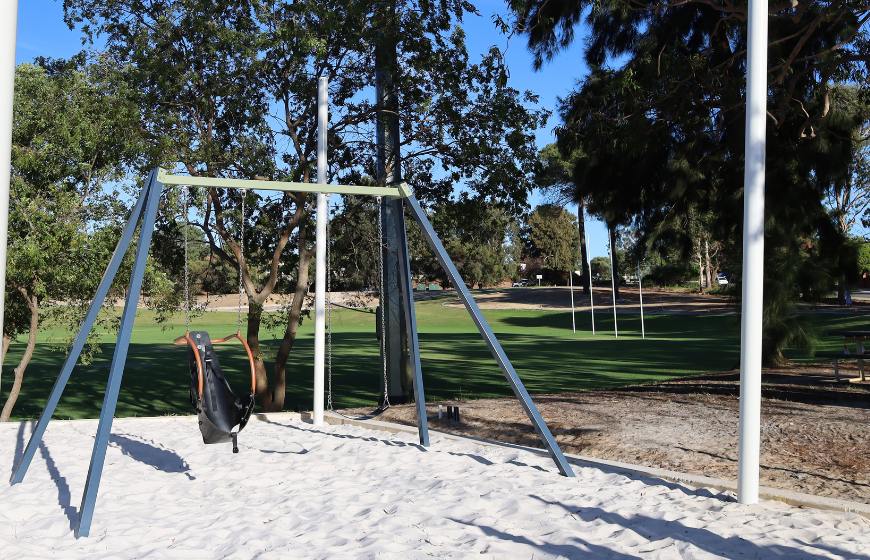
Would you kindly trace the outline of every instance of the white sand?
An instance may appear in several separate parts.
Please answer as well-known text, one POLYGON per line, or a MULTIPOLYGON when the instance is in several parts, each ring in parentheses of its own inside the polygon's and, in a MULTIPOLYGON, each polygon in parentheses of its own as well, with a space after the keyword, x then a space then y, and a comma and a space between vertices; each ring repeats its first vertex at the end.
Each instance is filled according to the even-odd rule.
MULTIPOLYGON (((90 538, 75 540, 71 528, 81 498, 96 421, 53 422, 23 484, 12 487, 0 483, 0 558, 46 558, 563 558, 870 558, 870 522, 858 515, 800 509, 774 503, 744 507, 715 492, 632 478, 591 468, 577 468, 577 480, 558 476, 550 460, 525 451, 441 438, 435 433, 430 451, 419 449, 411 435, 396 435, 344 426, 318 428, 276 414, 268 421, 252 421, 240 438, 241 453, 233 456, 228 445, 202 446, 194 417, 116 420, 90 538)), ((31 425, 0 424, 0 474, 8 478, 14 453, 25 445, 31 425)))

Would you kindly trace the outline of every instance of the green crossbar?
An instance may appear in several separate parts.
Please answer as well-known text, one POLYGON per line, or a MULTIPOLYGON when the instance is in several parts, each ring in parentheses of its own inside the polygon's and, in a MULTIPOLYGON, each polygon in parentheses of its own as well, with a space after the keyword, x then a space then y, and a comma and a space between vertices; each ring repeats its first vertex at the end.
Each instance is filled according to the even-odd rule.
POLYGON ((213 178, 196 176, 176 175, 171 174, 162 169, 158 173, 157 180, 162 184, 168 186, 179 185, 252 190, 264 190, 296 192, 333 193, 348 195, 381 196, 402 198, 408 196, 409 189, 405 184, 400 187, 388 187, 349 185, 338 185, 311 183, 261 180, 251 180, 224 178, 213 178))

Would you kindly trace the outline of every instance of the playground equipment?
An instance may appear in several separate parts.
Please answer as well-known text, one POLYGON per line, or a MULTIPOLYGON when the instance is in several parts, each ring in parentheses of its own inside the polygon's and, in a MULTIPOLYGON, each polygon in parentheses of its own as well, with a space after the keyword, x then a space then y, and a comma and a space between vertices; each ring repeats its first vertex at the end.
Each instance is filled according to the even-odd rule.
MULTIPOLYGON (((183 277, 185 325, 185 333, 174 341, 175 345, 188 346, 188 364, 190 375, 190 401, 198 415, 199 427, 205 444, 232 442, 233 453, 238 453, 237 435, 246 425, 254 408, 256 384, 255 363, 251 349, 241 333, 243 292, 243 281, 241 259, 238 268, 239 286, 238 290, 237 329, 234 334, 214 340, 204 331, 190 332, 190 321, 191 299, 189 285, 188 224, 188 190, 183 190, 183 209, 185 226, 183 235, 184 247, 184 272, 183 277), (246 353, 250 370, 250 391, 248 395, 236 396, 225 377, 212 344, 226 343, 231 341, 239 341, 246 353)), ((244 249, 244 221, 242 219, 240 247, 244 249)), ((245 216, 245 200, 242 196, 242 216, 245 216)))
MULTIPOLYGON (((111 364, 81 506, 76 536, 83 537, 89 534, 112 425, 125 365, 159 203, 164 189, 180 186, 317 193, 317 219, 315 301, 315 346, 313 419, 315 424, 323 422, 324 392, 326 273, 326 247, 327 197, 329 193, 400 198, 405 203, 457 292, 552 459, 563 476, 574 477, 572 469, 446 251, 420 204, 407 184, 380 187, 326 184, 326 78, 320 78, 318 95, 318 183, 309 183, 200 177, 173 175, 160 168, 151 171, 124 228, 117 246, 98 287, 96 293, 23 455, 12 476, 12 485, 22 481, 39 445, 108 292, 141 221, 140 233, 115 349, 111 364)), ((401 296, 409 311, 405 319, 410 336, 410 349, 418 432, 421 445, 429 446, 429 437, 416 320, 414 310, 407 239, 403 234, 399 253, 408 272, 406 282, 399 285, 401 296)), ((225 426, 217 426, 217 435, 224 433, 225 426)))

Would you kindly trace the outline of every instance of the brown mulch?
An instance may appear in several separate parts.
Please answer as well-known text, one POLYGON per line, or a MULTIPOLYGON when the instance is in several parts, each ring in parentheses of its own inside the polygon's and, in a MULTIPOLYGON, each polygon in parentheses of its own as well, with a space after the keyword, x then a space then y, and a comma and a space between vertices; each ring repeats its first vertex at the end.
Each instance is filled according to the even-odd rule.
MULTIPOLYGON (((739 376, 735 371, 655 384, 577 393, 535 395, 535 400, 564 451, 570 453, 719 478, 736 480, 739 376)), ((762 411, 762 485, 870 504, 870 386, 835 382, 816 367, 793 367, 764 373, 762 411)), ((442 402, 460 406, 461 423, 453 424, 437 419, 437 404, 428 406, 431 427, 442 431, 537 447, 541 446, 529 422, 515 398, 442 402)), ((381 420, 415 424, 413 405, 394 406, 379 416, 381 420)))

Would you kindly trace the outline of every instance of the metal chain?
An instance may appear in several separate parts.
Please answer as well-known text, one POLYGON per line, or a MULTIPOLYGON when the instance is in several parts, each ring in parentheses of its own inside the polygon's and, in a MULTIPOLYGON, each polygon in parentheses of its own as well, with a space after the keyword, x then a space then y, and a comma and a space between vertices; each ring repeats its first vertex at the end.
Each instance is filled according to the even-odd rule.
POLYGON ((389 396, 386 348, 384 299, 385 292, 384 281, 384 261, 383 257, 384 247, 383 225, 382 221, 383 215, 381 200, 382 202, 382 197, 376 197, 378 208, 378 232, 379 244, 378 248, 379 270, 379 295, 380 327, 381 355, 382 362, 384 390, 381 408, 385 410, 390 407, 389 396))
POLYGON ((188 239, 189 219, 189 186, 182 189, 184 220, 183 240, 184 246, 184 283, 183 287, 184 295, 185 329, 185 334, 190 333, 190 311, 191 307, 190 300, 189 271, 188 239))
POLYGON ((240 255, 238 259, 238 297, 237 320, 237 333, 241 333, 242 321, 243 289, 243 274, 242 265, 245 243, 244 235, 245 231, 246 194, 243 190, 241 193, 241 209, 240 232, 240 246, 239 251, 240 255))
POLYGON ((326 276, 326 302, 327 366, 328 379, 327 394, 327 410, 333 411, 332 372, 332 356, 333 352, 332 337, 332 330, 331 326, 332 322, 331 285, 332 270, 331 261, 331 243, 329 211, 329 195, 327 196, 326 236, 326 259, 327 263, 326 276))

